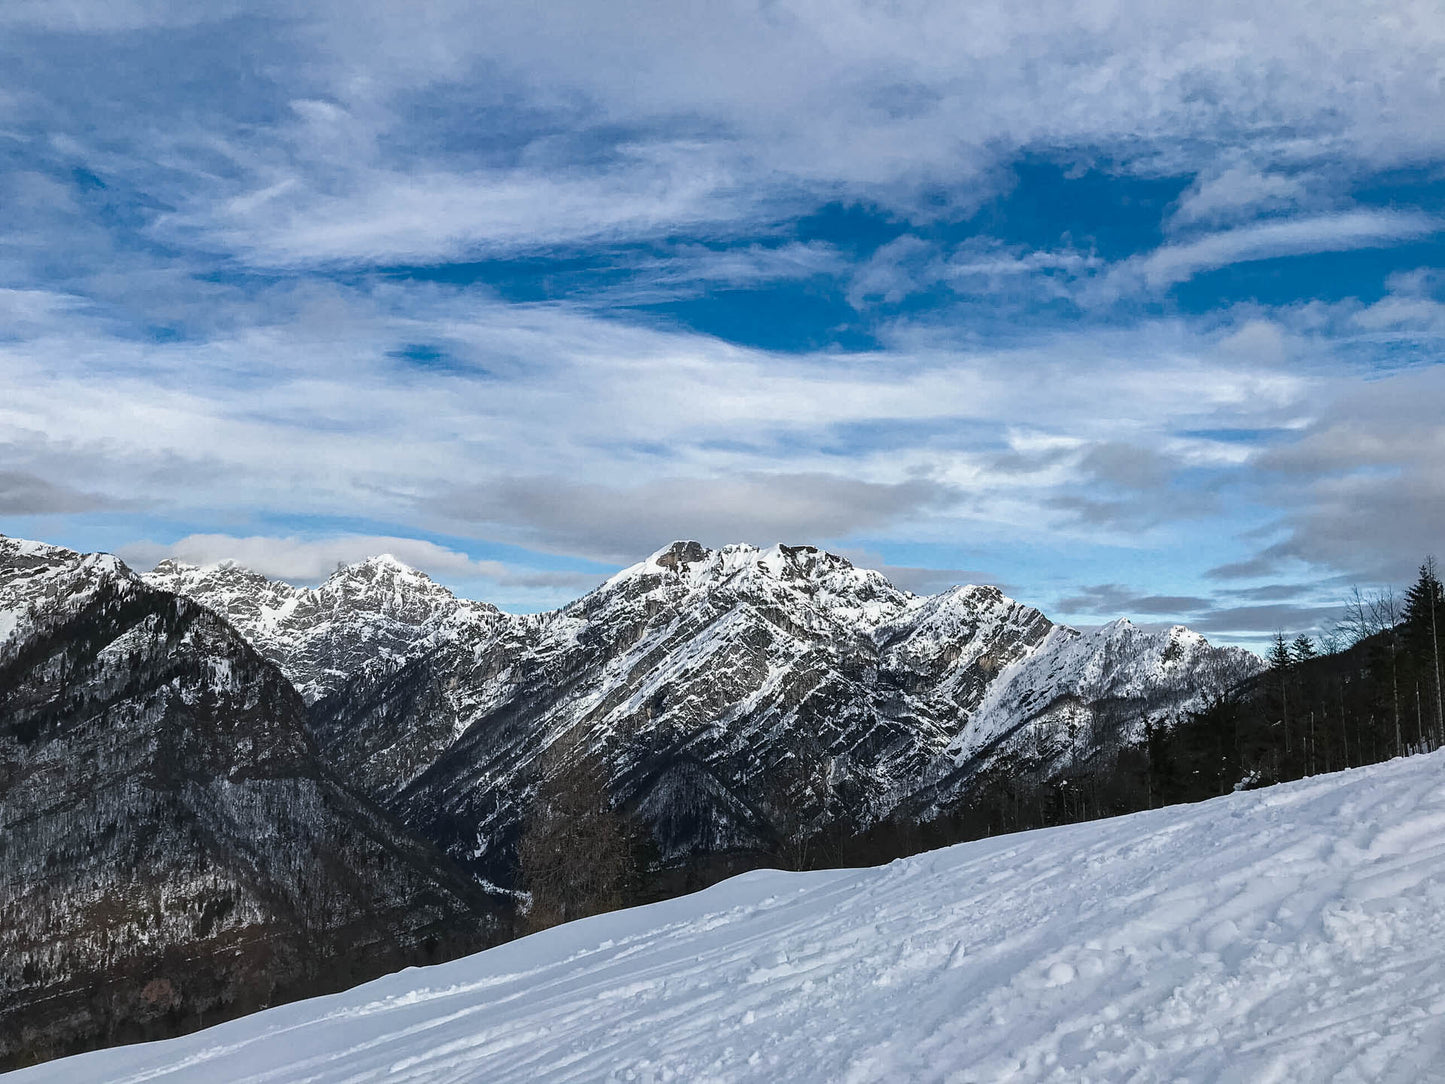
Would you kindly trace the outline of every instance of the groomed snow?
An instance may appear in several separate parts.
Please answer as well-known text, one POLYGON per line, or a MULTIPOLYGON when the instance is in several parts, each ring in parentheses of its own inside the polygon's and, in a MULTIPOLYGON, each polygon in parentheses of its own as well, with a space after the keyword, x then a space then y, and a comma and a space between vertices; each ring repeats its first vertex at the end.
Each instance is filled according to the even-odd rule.
POLYGON ((873 869, 806 874, 752 873, 682 899, 571 924, 451 964, 399 973, 342 994, 285 1006, 175 1040, 76 1057, 19 1072, 13 1082, 266 1081, 1023 1081, 1421 1081, 1445 1073, 1445 754, 1434 754, 1184 807, 962 845, 873 869))

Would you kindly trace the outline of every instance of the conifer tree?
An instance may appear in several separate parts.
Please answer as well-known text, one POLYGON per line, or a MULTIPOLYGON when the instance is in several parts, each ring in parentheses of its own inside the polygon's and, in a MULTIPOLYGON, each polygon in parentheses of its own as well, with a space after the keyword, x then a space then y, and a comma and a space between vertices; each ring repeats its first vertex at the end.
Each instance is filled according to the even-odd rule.
POLYGON ((1295 637, 1290 646, 1289 652, 1293 662, 1300 663, 1313 659, 1318 653, 1311 638, 1305 634, 1301 633, 1295 637))
POLYGON ((1433 727, 1438 742, 1445 733, 1445 704, 1442 704, 1440 638, 1439 624, 1445 619, 1445 592, 1442 587, 1435 558, 1431 554, 1419 567, 1417 579, 1406 595, 1404 622, 1412 653, 1419 662, 1429 693, 1433 727))
POLYGON ((1288 671, 1293 663, 1293 659, 1284 632, 1281 630, 1276 632, 1267 661, 1271 670, 1277 673, 1283 673, 1288 671))

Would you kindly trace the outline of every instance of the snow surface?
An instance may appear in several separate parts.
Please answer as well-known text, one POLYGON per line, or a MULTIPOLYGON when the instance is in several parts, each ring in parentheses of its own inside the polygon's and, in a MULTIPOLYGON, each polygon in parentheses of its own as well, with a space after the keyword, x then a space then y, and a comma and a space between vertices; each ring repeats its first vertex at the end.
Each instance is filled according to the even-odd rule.
POLYGON ((1414 1081, 1443 1078, 1445 1047, 1445 752, 1186 806, 966 844, 865 870, 743 875, 696 895, 570 924, 450 964, 401 972, 344 993, 285 1006, 170 1041, 84 1055, 17 1072, 14 1083, 97 1081, 689 1081, 1414 1081))

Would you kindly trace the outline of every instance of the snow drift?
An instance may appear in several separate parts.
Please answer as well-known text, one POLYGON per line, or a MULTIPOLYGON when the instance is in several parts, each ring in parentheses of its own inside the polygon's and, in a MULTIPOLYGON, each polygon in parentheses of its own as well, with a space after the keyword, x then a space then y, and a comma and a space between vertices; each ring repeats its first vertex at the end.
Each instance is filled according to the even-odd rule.
POLYGON ((1445 1044, 1445 756, 1444 752, 1185 806, 954 846, 878 868, 801 874, 753 872, 689 897, 573 923, 451 963, 399 973, 342 994, 295 1003, 166 1042, 97 1052, 20 1071, 13 1082, 412 1081, 984 1081, 1003 1080, 1418 1081, 1442 1073, 1445 1044))

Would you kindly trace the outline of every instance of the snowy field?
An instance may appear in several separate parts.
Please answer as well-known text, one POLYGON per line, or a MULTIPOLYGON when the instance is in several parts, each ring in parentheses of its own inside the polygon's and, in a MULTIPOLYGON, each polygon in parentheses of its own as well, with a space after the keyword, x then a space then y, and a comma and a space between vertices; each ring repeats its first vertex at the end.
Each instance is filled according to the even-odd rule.
POLYGON ((6 1082, 427 1081, 1312 1081, 1409 1082, 1445 1078, 1445 755, 1435 754, 1189 806, 957 846, 873 869, 805 874, 753 873, 687 898, 575 923, 445 965, 402 972, 341 994, 288 1005, 171 1041, 85 1055, 18 1072, 6 1082))

